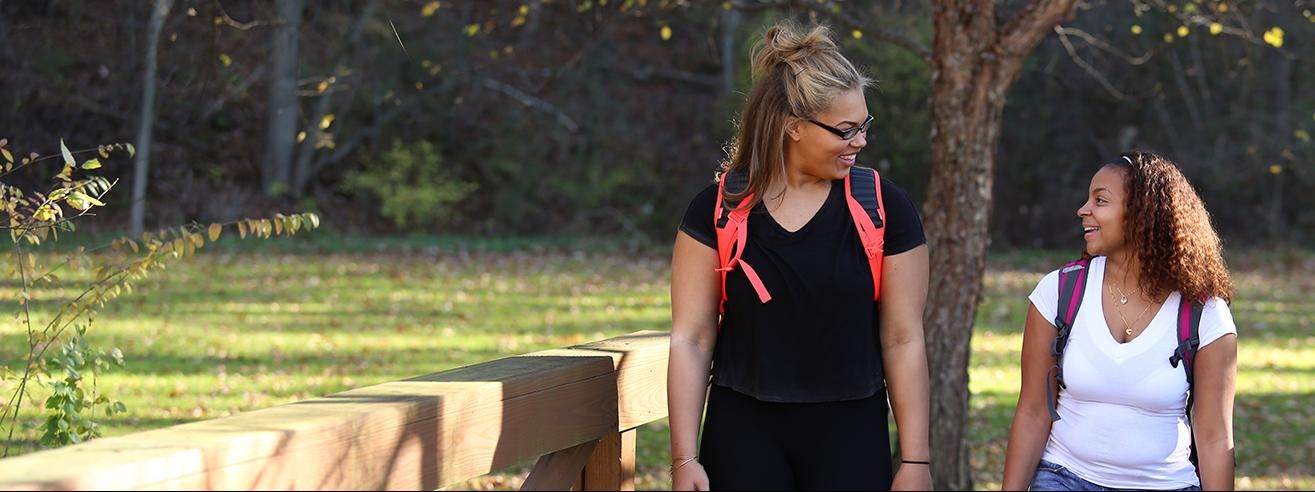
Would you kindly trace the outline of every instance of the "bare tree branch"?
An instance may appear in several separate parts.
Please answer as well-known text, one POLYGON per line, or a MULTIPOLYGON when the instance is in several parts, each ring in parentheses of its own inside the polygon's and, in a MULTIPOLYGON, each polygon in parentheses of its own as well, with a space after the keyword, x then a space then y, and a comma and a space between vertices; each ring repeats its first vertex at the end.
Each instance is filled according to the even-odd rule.
POLYGON ((1133 99, 1115 87, 1109 81, 1101 72, 1093 67, 1078 54, 1069 40, 1066 33, 1062 27, 1056 26, 1055 31, 1059 36, 1059 40, 1069 54, 1071 59, 1090 76, 1096 80, 1108 93, 1120 101, 1131 102, 1133 99))
POLYGON ((557 121, 572 133, 579 131, 579 125, 564 112, 550 103, 540 98, 531 95, 504 83, 485 76, 477 76, 476 80, 480 85, 513 98, 525 105, 544 112, 555 117, 557 121))
POLYGON ((1074 17, 1078 0, 1034 0, 1016 14, 1001 30, 1000 51, 1008 57, 1021 58, 1029 54, 1038 43, 1046 36, 1053 26, 1074 17))
POLYGON ((224 9, 220 0, 215 0, 214 4, 219 13, 219 19, 226 25, 244 31, 246 31, 256 27, 280 24, 283 21, 265 21, 257 20, 243 23, 232 18, 224 9))
POLYGON ((1149 61, 1155 55, 1152 51, 1139 56, 1135 56, 1125 53, 1103 40, 1098 38, 1083 30, 1074 28, 1057 25, 1054 30, 1061 36, 1070 35, 1081 39, 1090 45, 1122 59, 1130 65, 1141 65, 1149 61))

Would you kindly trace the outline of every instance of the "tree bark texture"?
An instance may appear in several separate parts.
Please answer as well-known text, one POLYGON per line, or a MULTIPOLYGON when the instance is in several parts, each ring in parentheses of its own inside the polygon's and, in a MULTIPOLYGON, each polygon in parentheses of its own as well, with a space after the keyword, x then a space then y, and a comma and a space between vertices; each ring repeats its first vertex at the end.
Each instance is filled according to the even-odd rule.
POLYGON ((1058 22, 1072 15, 1077 0, 1038 0, 1024 7, 1003 25, 998 25, 995 1, 986 0, 936 1, 933 22, 931 120, 932 167, 927 200, 923 207, 930 253, 930 287, 925 326, 931 381, 931 444, 933 480, 935 489, 968 490, 973 489, 968 444, 968 372, 970 347, 977 305, 981 295, 986 253, 990 241, 989 225, 995 158, 1007 91, 1018 75, 1024 59, 1058 22))
POLYGON ((262 168, 262 176, 266 193, 275 194, 281 190, 286 191, 290 184, 297 131, 298 102, 296 93, 298 76, 298 34, 305 0, 277 0, 275 4, 278 17, 278 25, 273 29, 270 59, 271 69, 271 81, 269 97, 269 114, 265 158, 262 168))
POLYGON ((143 88, 135 157, 133 182, 130 211, 130 237, 140 236, 144 229, 145 196, 149 179, 149 165, 152 152, 153 132, 156 116, 156 85, 159 39, 163 24, 173 6, 174 0, 155 0, 148 26, 146 45, 145 67, 143 73, 143 88))

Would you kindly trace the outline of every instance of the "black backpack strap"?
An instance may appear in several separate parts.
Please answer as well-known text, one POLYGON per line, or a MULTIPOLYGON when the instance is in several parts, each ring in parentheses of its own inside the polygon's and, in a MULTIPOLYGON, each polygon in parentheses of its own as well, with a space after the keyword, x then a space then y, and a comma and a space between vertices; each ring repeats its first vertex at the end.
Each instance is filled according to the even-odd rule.
POLYGON ((727 197, 730 195, 737 195, 743 192, 749 185, 747 173, 736 171, 727 171, 720 177, 723 180, 721 193, 719 195, 719 199, 725 200, 720 215, 717 219, 715 225, 718 228, 725 228, 729 220, 730 212, 738 207, 740 201, 734 201, 727 197))
POLYGON ((879 213, 880 205, 876 190, 879 185, 876 181, 877 173, 871 168, 856 166, 850 169, 851 189, 851 194, 867 213, 871 219, 874 227, 883 228, 883 221, 879 213))
POLYGON ((1185 410, 1189 429, 1191 434, 1189 459, 1196 469, 1199 476, 1198 456, 1195 444, 1194 428, 1191 422, 1194 399, 1194 379, 1195 357, 1200 345, 1199 331, 1202 314, 1205 306, 1203 300, 1190 301, 1180 297, 1176 331, 1178 344, 1169 359, 1170 364, 1174 367, 1178 367, 1181 361, 1189 387, 1185 410))
POLYGON ((1048 410, 1053 420, 1060 420, 1055 403, 1056 399, 1050 384, 1050 378, 1054 378, 1060 387, 1064 387, 1062 374, 1063 356, 1071 334, 1072 326, 1082 302, 1090 259, 1079 259, 1060 268, 1058 285, 1059 293, 1056 314, 1053 322, 1057 332, 1051 347, 1051 355, 1056 358, 1056 363, 1048 370, 1046 385, 1048 410))

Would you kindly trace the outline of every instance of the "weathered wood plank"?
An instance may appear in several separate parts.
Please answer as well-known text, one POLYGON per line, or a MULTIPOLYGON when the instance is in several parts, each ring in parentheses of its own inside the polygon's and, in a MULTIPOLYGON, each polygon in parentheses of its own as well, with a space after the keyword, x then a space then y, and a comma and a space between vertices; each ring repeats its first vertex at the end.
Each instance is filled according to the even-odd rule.
POLYGON ((471 478, 528 459, 615 433, 665 416, 665 366, 668 347, 666 332, 643 332, 575 347, 537 352, 228 417, 106 439, 0 461, 0 490, 179 488, 202 489, 354 489, 431 488, 471 478))

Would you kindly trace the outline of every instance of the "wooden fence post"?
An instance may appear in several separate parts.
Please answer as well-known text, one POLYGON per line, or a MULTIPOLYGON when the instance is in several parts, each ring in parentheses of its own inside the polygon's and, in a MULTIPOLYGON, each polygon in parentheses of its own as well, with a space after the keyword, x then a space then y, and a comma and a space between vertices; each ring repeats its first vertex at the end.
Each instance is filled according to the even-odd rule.
POLYGON ((631 429, 626 431, 612 434, 604 437, 599 441, 582 472, 581 483, 582 490, 591 491, 595 490, 630 491, 635 490, 634 479, 635 475, 636 429, 631 429))

